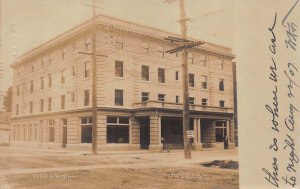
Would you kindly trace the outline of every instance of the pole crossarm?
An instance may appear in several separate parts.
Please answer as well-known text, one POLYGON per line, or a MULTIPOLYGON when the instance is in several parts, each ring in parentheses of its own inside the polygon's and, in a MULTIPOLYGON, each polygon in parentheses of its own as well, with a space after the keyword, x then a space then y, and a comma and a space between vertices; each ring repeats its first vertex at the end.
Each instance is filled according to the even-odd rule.
MULTIPOLYGON (((199 41, 195 42, 190 42, 181 46, 177 47, 173 49, 167 50, 166 53, 172 54, 180 51, 184 49, 188 49, 204 44, 204 42, 202 41, 199 41)), ((182 39, 182 41, 185 41, 185 39, 182 39)), ((176 42, 179 42, 177 39, 176 42)), ((176 38, 179 39, 181 38, 176 38)))

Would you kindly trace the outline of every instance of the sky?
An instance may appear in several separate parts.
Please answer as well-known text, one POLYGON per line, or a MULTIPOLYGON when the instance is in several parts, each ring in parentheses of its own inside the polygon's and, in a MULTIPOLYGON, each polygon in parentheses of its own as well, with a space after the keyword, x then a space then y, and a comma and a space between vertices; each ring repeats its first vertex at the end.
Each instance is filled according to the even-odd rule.
MULTIPOLYGON (((12 71, 9 65, 13 63, 14 59, 35 47, 43 43, 77 25, 91 18, 92 14, 92 8, 88 5, 92 5, 92 0, 3 0, 1 11, 1 60, 4 71, 4 75, 0 82, 0 90, 6 90, 12 83, 12 71)), ((185 0, 186 15, 191 20, 187 23, 188 31, 188 36, 201 40, 233 48, 234 52, 234 0, 185 0)), ((164 0, 97 0, 97 14, 103 14, 119 18, 152 27, 157 28, 176 33, 180 33, 179 18, 179 0, 176 0, 169 4, 164 2, 164 0)))

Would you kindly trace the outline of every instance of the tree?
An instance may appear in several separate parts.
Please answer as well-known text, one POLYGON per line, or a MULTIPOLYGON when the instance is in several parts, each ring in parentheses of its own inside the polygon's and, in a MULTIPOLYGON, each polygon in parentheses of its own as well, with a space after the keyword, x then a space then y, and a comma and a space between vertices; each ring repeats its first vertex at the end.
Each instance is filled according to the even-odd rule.
POLYGON ((7 112, 11 112, 12 100, 12 87, 9 87, 6 93, 6 96, 4 98, 4 106, 7 112))

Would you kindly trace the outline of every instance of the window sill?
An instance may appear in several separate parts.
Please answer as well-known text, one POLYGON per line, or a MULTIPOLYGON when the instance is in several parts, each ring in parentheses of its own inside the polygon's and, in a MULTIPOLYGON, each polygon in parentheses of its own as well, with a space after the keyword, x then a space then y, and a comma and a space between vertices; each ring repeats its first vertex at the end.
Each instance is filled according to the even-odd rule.
POLYGON ((115 79, 120 80, 125 80, 125 78, 123 77, 116 77, 115 75, 115 79))
POLYGON ((159 83, 159 82, 156 84, 166 86, 168 85, 165 83, 159 83))
POLYGON ((152 83, 148 80, 141 80, 141 83, 152 83))
POLYGON ((196 88, 194 87, 188 87, 189 89, 196 90, 196 88))

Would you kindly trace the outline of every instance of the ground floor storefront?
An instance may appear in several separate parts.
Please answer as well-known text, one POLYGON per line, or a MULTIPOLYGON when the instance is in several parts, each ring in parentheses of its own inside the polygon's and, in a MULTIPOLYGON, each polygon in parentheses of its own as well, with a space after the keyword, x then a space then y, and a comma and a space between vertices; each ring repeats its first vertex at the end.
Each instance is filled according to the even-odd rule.
MULTIPOLYGON (((162 150, 164 145, 171 149, 183 149, 183 138, 182 113, 179 111, 170 111, 162 109, 160 110, 129 111, 119 110, 99 110, 97 116, 97 143, 100 150, 122 150, 145 149, 157 151, 162 150)), ((48 115, 25 117, 12 120, 11 129, 11 146, 17 146, 43 147, 50 148, 91 149, 92 137, 92 127, 93 119, 91 111, 79 111, 77 112, 67 112, 48 115)), ((235 128, 232 114, 222 113, 195 112, 191 112, 190 119, 190 130, 193 130, 194 136, 192 140, 193 149, 198 150, 205 148, 223 148, 224 140, 225 136, 228 136, 229 148, 233 148, 235 142, 234 138, 235 128)))

